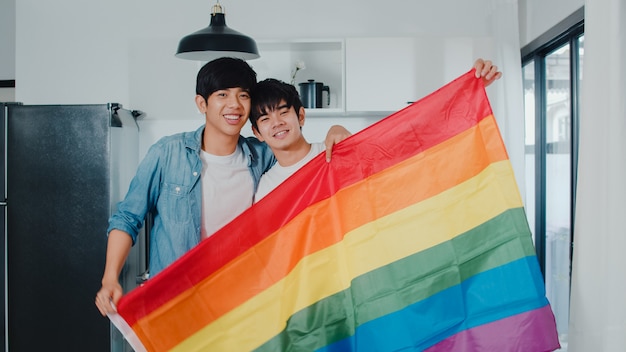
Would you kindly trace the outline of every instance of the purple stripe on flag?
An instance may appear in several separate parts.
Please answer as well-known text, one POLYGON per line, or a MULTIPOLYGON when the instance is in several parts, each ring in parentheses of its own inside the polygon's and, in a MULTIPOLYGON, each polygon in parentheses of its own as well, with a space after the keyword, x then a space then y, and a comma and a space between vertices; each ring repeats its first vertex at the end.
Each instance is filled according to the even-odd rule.
POLYGON ((460 332, 426 349, 425 352, 473 351, 490 352, 503 352, 502 346, 511 346, 507 351, 527 351, 538 352, 553 351, 560 348, 558 337, 553 333, 555 324, 554 317, 549 304, 541 308, 509 317, 460 332), (553 347, 546 349, 547 346, 553 347))

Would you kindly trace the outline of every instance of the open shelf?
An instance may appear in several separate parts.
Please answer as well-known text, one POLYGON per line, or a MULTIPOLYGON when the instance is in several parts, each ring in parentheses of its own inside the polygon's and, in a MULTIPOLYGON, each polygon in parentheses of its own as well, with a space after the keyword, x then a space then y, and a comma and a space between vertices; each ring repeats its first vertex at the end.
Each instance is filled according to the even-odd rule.
POLYGON ((307 109, 307 114, 314 116, 343 113, 345 109, 345 60, 344 41, 340 39, 304 39, 306 40, 272 41, 257 41, 261 57, 249 62, 257 73, 258 81, 267 78, 275 78, 292 84, 292 73, 298 60, 304 62, 306 68, 297 72, 293 85, 299 90, 298 84, 312 79, 330 87, 330 105, 325 104, 327 100, 324 92, 324 107, 319 109, 307 109))

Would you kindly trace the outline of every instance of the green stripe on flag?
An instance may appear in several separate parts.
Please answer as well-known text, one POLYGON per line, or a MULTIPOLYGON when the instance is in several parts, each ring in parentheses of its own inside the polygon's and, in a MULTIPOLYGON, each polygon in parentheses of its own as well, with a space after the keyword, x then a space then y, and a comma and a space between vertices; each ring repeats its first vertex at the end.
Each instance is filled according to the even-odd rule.
MULTIPOLYGON (((273 351, 286 350, 298 345, 319 348, 352 335, 359 325, 401 309, 453 286, 472 276, 505 264, 523 257, 535 255, 523 207, 508 210, 487 222, 446 242, 414 254, 354 279, 350 288, 330 296, 292 315, 283 331, 256 349, 256 351, 273 351)), ((417 229, 416 236, 428 236, 427 231, 417 229)))

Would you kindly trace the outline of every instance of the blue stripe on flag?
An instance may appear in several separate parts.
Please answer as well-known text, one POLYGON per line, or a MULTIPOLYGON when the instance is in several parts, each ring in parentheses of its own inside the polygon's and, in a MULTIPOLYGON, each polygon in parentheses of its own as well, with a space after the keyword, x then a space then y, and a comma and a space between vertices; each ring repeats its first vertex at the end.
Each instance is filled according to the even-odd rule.
POLYGON ((460 285, 454 286, 398 311, 363 324, 357 328, 355 335, 319 349, 320 352, 342 352, 355 350, 376 352, 408 350, 423 350, 461 331, 545 306, 548 302, 545 296, 543 281, 536 256, 529 256, 481 273, 466 280, 460 285))

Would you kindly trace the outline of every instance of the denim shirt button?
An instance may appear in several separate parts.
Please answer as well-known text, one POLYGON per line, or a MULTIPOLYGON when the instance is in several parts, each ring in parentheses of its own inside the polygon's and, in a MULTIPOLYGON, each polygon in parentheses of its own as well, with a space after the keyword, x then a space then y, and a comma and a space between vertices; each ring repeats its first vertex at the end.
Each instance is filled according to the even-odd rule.
POLYGON ((180 187, 176 187, 175 190, 177 193, 180 193, 180 187))
POLYGON ((194 171, 193 174, 194 177, 198 175, 198 172, 194 171))

